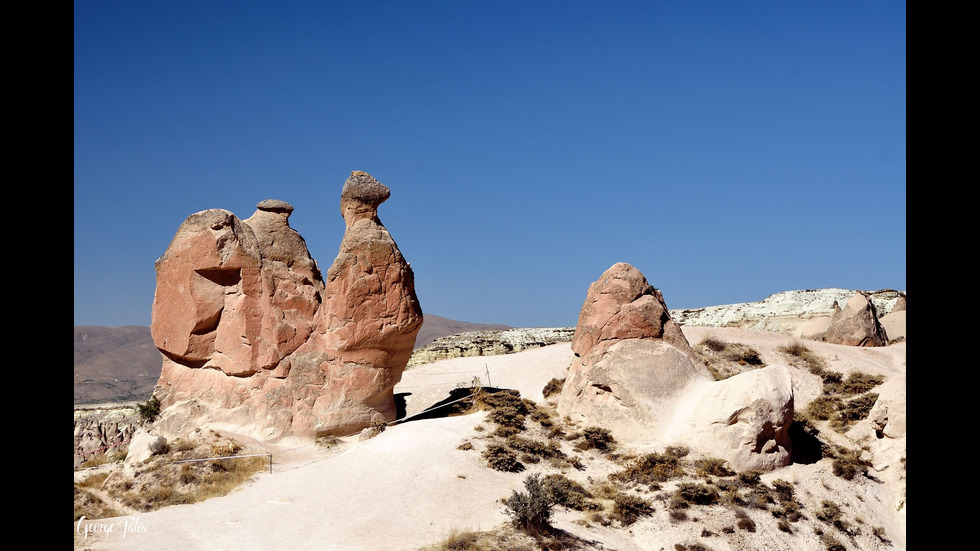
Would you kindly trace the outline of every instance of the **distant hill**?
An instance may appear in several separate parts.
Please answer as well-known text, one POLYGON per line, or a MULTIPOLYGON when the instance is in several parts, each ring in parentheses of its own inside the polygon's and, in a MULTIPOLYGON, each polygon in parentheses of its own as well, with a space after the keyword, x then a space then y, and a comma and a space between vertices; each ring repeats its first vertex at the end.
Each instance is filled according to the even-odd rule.
MULTIPOLYGON (((102 326, 75 326, 74 331, 74 404, 89 404, 94 403, 145 400, 151 396, 160 374, 162 363, 160 353, 153 344, 149 326, 106 327, 102 326)), ((441 337, 469 331, 509 329, 507 325, 468 323, 426 314, 423 325, 416 340, 416 349, 441 337)))
POLYGON ((439 338, 464 332, 475 331, 508 329, 512 327, 506 325, 492 324, 482 324, 457 321, 425 313, 423 325, 416 339, 415 348, 420 348, 439 338))
POLYGON ((74 404, 117 401, 145 400, 150 397, 160 374, 162 362, 160 354, 153 344, 149 327, 141 326, 107 327, 97 326, 75 326, 74 331, 74 404))

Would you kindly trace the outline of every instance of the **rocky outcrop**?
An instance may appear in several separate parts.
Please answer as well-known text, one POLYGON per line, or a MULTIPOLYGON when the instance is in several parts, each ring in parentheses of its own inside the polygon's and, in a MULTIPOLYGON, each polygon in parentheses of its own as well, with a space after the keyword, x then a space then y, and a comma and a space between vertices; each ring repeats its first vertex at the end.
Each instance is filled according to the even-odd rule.
MULTIPOLYGON (((696 309, 677 309, 670 312, 674 320, 683 325, 698 326, 732 327, 773 332, 801 338, 821 340, 829 325, 835 303, 845 303, 856 291, 829 287, 828 289, 788 291, 773 294, 761 301, 756 302, 714 306, 696 309)), ((880 317, 900 309, 905 300, 905 293, 892 290, 865 291, 880 317)), ((899 322, 904 323, 904 318, 899 322)))
POLYGON ((642 448, 682 442, 699 451, 727 460, 734 468, 769 470, 789 464, 791 448, 788 430, 793 418, 794 396, 788 371, 783 367, 773 367, 744 373, 716 383, 704 365, 693 360, 690 345, 670 316, 661 294, 631 265, 619 263, 608 269, 589 289, 571 347, 575 355, 558 402, 558 413, 586 425, 597 425, 611 430, 617 440, 642 448))
POLYGON ((890 342, 897 341, 902 341, 906 339, 906 297, 903 293, 896 301, 891 311, 879 317, 881 325, 890 342))
POLYGON ((638 441, 652 432, 663 431, 674 406, 675 399, 693 386, 708 384, 713 379, 705 367, 692 361, 689 355, 690 346, 677 325, 670 317, 662 296, 637 269, 627 263, 617 263, 610 268, 590 287, 581 311, 572 344, 575 355, 558 402, 558 413, 589 424, 596 424, 612 430, 617 439, 638 441))
POLYGON ((499 355, 515 353, 534 348, 538 348, 558 343, 571 341, 574 334, 574 328, 529 328, 464 332, 440 338, 425 346, 414 351, 407 366, 412 367, 429 363, 439 360, 466 357, 499 355))
POLYGON ((301 236, 287 222, 294 207, 280 200, 261 201, 252 216, 244 221, 226 210, 214 209, 188 216, 157 265, 157 284, 151 326, 155 344, 165 358, 156 394, 165 407, 161 427, 177 430, 190 419, 236 424, 260 438, 273 439, 289 434, 312 435, 354 432, 369 425, 374 418, 394 419, 395 412, 392 391, 408 361, 422 318, 410 267, 377 216, 377 206, 390 196, 389 189, 366 173, 354 171, 343 187, 340 206, 347 228, 339 252, 324 281, 301 236))
POLYGON ((74 464, 76 468, 86 461, 97 458, 101 454, 110 454, 128 449, 124 445, 129 443, 133 435, 142 423, 135 404, 111 405, 76 407, 74 413, 74 464))
POLYGON ((751 470, 770 471, 790 463, 792 446, 789 430, 793 420, 795 403, 790 372, 783 366, 771 366, 761 369, 749 371, 713 384, 700 396, 689 401, 695 406, 684 414, 673 429, 672 440, 723 458, 738 470, 751 470))
POLYGON ((875 307, 865 294, 856 291, 848 300, 843 310, 836 304, 829 326, 823 338, 824 342, 853 346, 887 346, 888 338, 879 321, 875 307))

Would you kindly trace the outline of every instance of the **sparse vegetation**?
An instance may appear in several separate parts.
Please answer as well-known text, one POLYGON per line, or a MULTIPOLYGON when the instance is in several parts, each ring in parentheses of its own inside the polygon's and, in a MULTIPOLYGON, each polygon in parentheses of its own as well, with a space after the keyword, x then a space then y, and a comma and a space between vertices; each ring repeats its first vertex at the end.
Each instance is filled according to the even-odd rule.
POLYGON ((846 396, 850 396, 865 393, 884 382, 883 377, 857 372, 853 372, 849 374, 847 378, 842 380, 840 373, 830 372, 828 374, 832 373, 834 377, 824 377, 824 392, 828 394, 846 396))
POLYGON ((544 397, 548 398, 555 395, 561 393, 565 380, 564 378, 559 379, 557 378, 552 378, 545 386, 542 392, 544 397))
POLYGON ((174 463, 177 461, 210 456, 225 456, 242 451, 237 443, 214 435, 215 440, 201 442, 196 447, 185 444, 172 446, 168 453, 152 457, 133 474, 128 474, 118 471, 110 477, 106 472, 90 477, 80 484, 75 485, 76 515, 82 514, 89 520, 119 515, 115 510, 89 491, 98 482, 100 489, 106 492, 121 504, 137 511, 151 511, 168 505, 197 502, 226 494, 266 467, 268 461, 261 456, 188 463, 174 463))
POLYGON ((516 454, 505 446, 498 444, 490 444, 482 454, 488 466, 496 470, 506 472, 520 472, 526 468, 518 459, 516 454))
POLYGON ((670 453, 669 449, 662 454, 656 453, 646 454, 636 459, 624 470, 610 475, 611 479, 624 482, 630 482, 646 485, 652 489, 659 489, 659 483, 667 481, 684 475, 685 471, 680 461, 680 456, 670 453))
POLYGON ((852 480, 858 476, 866 476, 869 466, 868 462, 860 458, 860 452, 856 450, 837 449, 832 465, 833 473, 837 476, 846 480, 852 480))
POLYGON ((152 422, 159 416, 162 405, 159 399, 155 396, 151 396, 151 398, 145 402, 137 403, 137 408, 141 421, 146 422, 152 422))
POLYGON ((550 520, 552 512, 552 508, 556 503, 554 494, 547 479, 542 479, 537 473, 526 477, 524 481, 525 492, 514 491, 510 497, 504 502, 507 509, 507 512, 515 526, 531 534, 539 533, 550 529, 550 520))
POLYGON ((600 451, 606 453, 612 450, 615 444, 615 440, 609 430, 600 427, 592 426, 583 429, 582 434, 583 441, 576 445, 576 448, 583 451, 591 449, 595 449, 600 451))
POLYGON ((705 337, 695 348, 716 380, 723 380, 738 374, 746 370, 765 366, 760 354, 754 349, 746 345, 738 343, 729 343, 713 337, 705 337))
POLYGON ((635 523, 640 517, 652 515, 654 509, 649 502, 637 496, 630 494, 621 492, 616 494, 613 498, 613 517, 625 526, 635 523))
POLYGON ((811 350, 801 342, 797 341, 789 345, 780 348, 779 350, 789 356, 793 364, 807 369, 812 373, 820 375, 826 366, 825 360, 811 350))

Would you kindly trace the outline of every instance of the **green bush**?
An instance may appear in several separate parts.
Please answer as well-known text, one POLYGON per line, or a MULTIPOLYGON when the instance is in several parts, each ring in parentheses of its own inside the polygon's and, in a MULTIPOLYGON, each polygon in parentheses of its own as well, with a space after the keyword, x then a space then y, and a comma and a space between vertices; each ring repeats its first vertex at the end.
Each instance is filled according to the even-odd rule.
POLYGON ((554 503, 561 506, 580 511, 597 509, 599 507, 590 499, 594 496, 580 484, 568 478, 562 474, 552 474, 545 477, 545 483, 551 491, 554 503))
POLYGON ((153 421, 159 416, 162 404, 156 396, 152 396, 147 402, 137 403, 137 408, 141 421, 153 421))
POLYGON ((511 518, 515 526, 529 533, 534 534, 550 530, 550 520, 552 512, 552 508, 555 503, 553 493, 547 484, 541 478, 537 473, 525 477, 524 486, 527 492, 514 491, 504 503, 507 509, 507 513, 511 518))

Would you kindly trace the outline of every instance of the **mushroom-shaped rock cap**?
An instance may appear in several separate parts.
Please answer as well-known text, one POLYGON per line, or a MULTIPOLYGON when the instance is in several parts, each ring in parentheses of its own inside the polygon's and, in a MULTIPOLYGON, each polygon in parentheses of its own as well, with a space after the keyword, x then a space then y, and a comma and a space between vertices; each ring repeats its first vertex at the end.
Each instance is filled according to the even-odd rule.
POLYGON ((292 205, 284 201, 276 199, 267 199, 257 203, 257 209, 261 211, 273 212, 286 214, 288 216, 295 209, 292 205))
POLYGON ((389 188, 379 182, 373 176, 361 171, 353 171, 344 184, 341 195, 341 200, 353 200, 367 204, 375 208, 389 198, 390 194, 389 188))

